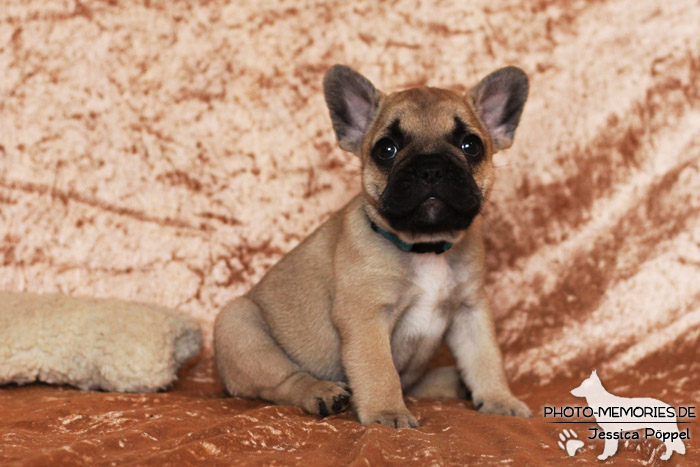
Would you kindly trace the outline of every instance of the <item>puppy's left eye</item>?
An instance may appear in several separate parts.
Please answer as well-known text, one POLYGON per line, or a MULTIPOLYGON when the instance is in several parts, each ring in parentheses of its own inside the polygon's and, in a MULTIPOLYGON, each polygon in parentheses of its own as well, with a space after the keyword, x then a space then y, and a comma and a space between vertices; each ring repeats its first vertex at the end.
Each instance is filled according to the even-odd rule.
POLYGON ((467 157, 476 159, 480 158, 483 154, 484 147, 482 142, 480 138, 473 134, 466 134, 462 140, 461 145, 461 150, 467 157))

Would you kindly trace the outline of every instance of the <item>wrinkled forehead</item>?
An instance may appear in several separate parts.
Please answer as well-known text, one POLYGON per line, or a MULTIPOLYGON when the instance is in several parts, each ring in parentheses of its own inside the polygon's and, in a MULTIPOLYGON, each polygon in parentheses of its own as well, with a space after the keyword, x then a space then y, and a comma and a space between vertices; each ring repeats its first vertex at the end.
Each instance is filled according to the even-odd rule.
POLYGON ((482 135, 483 130, 471 107, 467 103, 463 96, 449 90, 425 87, 406 90, 388 95, 383 100, 376 122, 376 130, 380 131, 398 121, 402 131, 415 134, 429 134, 434 135, 447 134, 454 131, 456 119, 462 122, 472 132, 482 135))

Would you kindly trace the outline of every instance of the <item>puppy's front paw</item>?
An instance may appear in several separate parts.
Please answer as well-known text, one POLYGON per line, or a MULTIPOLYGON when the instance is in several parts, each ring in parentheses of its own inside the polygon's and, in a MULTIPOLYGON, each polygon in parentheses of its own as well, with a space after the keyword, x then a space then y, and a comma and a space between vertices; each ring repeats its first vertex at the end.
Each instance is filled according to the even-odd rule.
POLYGON ((324 417, 342 412, 349 406, 351 395, 349 388, 346 384, 341 382, 317 381, 308 388, 305 397, 306 400, 303 406, 309 412, 324 417))
POLYGON ((532 417, 532 413, 526 404, 510 394, 495 394, 482 397, 474 400, 475 406, 479 412, 487 414, 495 414, 509 416, 532 417))
POLYGON ((377 423, 396 428, 414 428, 418 427, 418 420, 406 409, 401 409, 403 410, 391 411, 391 410, 368 414, 360 416, 360 420, 363 425, 377 423))

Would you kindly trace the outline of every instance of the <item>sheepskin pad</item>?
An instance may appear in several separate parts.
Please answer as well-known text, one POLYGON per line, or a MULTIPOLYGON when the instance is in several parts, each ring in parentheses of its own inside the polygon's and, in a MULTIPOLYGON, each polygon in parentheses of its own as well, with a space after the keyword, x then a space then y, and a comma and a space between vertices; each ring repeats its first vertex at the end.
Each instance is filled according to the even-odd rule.
POLYGON ((62 295, 40 295, 28 293, 0 293, 0 384, 14 383, 23 384, 39 381, 47 383, 72 385, 84 389, 98 389, 123 392, 148 392, 166 388, 175 379, 177 368, 200 352, 201 333, 197 322, 184 314, 158 306, 103 299, 74 298, 62 295))
MULTIPOLYGON (((596 368, 606 388, 616 395, 653 397, 678 406, 700 402, 700 9, 697 0, 564 0, 382 1, 216 0, 166 1, 14 0, 0 4, 0 290, 66 294, 150 302, 181 310, 201 322, 208 347, 213 318, 227 301, 249 289, 268 268, 360 190, 358 159, 338 149, 320 88, 325 70, 337 62, 353 66, 385 92, 424 84, 464 91, 502 65, 522 66, 531 79, 530 95, 512 148, 496 155, 496 183, 483 213, 487 263, 486 294, 491 302, 511 388, 536 414, 531 420, 477 414, 469 401, 408 400, 422 426, 412 431, 359 425, 350 412, 319 420, 295 408, 223 396, 210 353, 182 369, 172 389, 162 393, 140 394, 89 392, 40 384, 0 387, 0 465, 13 462, 37 465, 131 463, 137 464, 416 465, 598 465, 604 441, 587 439, 592 424, 554 424, 543 417, 545 406, 586 403, 568 393, 596 368), (563 428, 573 429, 586 444, 573 459, 556 444, 563 428)), ((655 440, 621 442, 613 460, 626 465, 700 465, 700 425, 691 420, 678 426, 691 432, 685 455, 662 462, 663 445, 655 440)), ((444 348, 434 365, 451 362, 444 348)))

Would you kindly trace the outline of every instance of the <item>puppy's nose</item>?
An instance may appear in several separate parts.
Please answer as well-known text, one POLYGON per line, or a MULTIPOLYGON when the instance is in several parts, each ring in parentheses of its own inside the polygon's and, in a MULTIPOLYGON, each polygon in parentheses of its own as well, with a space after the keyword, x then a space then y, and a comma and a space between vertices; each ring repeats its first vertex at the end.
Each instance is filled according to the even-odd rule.
POLYGON ((424 183, 429 185, 433 185, 438 183, 442 180, 446 173, 444 163, 439 157, 431 156, 426 156, 419 161, 414 167, 416 176, 424 183))
POLYGON ((430 168, 426 168, 419 172, 419 176, 424 183, 431 184, 435 184, 441 180, 443 176, 443 171, 441 167, 432 167, 430 168))

